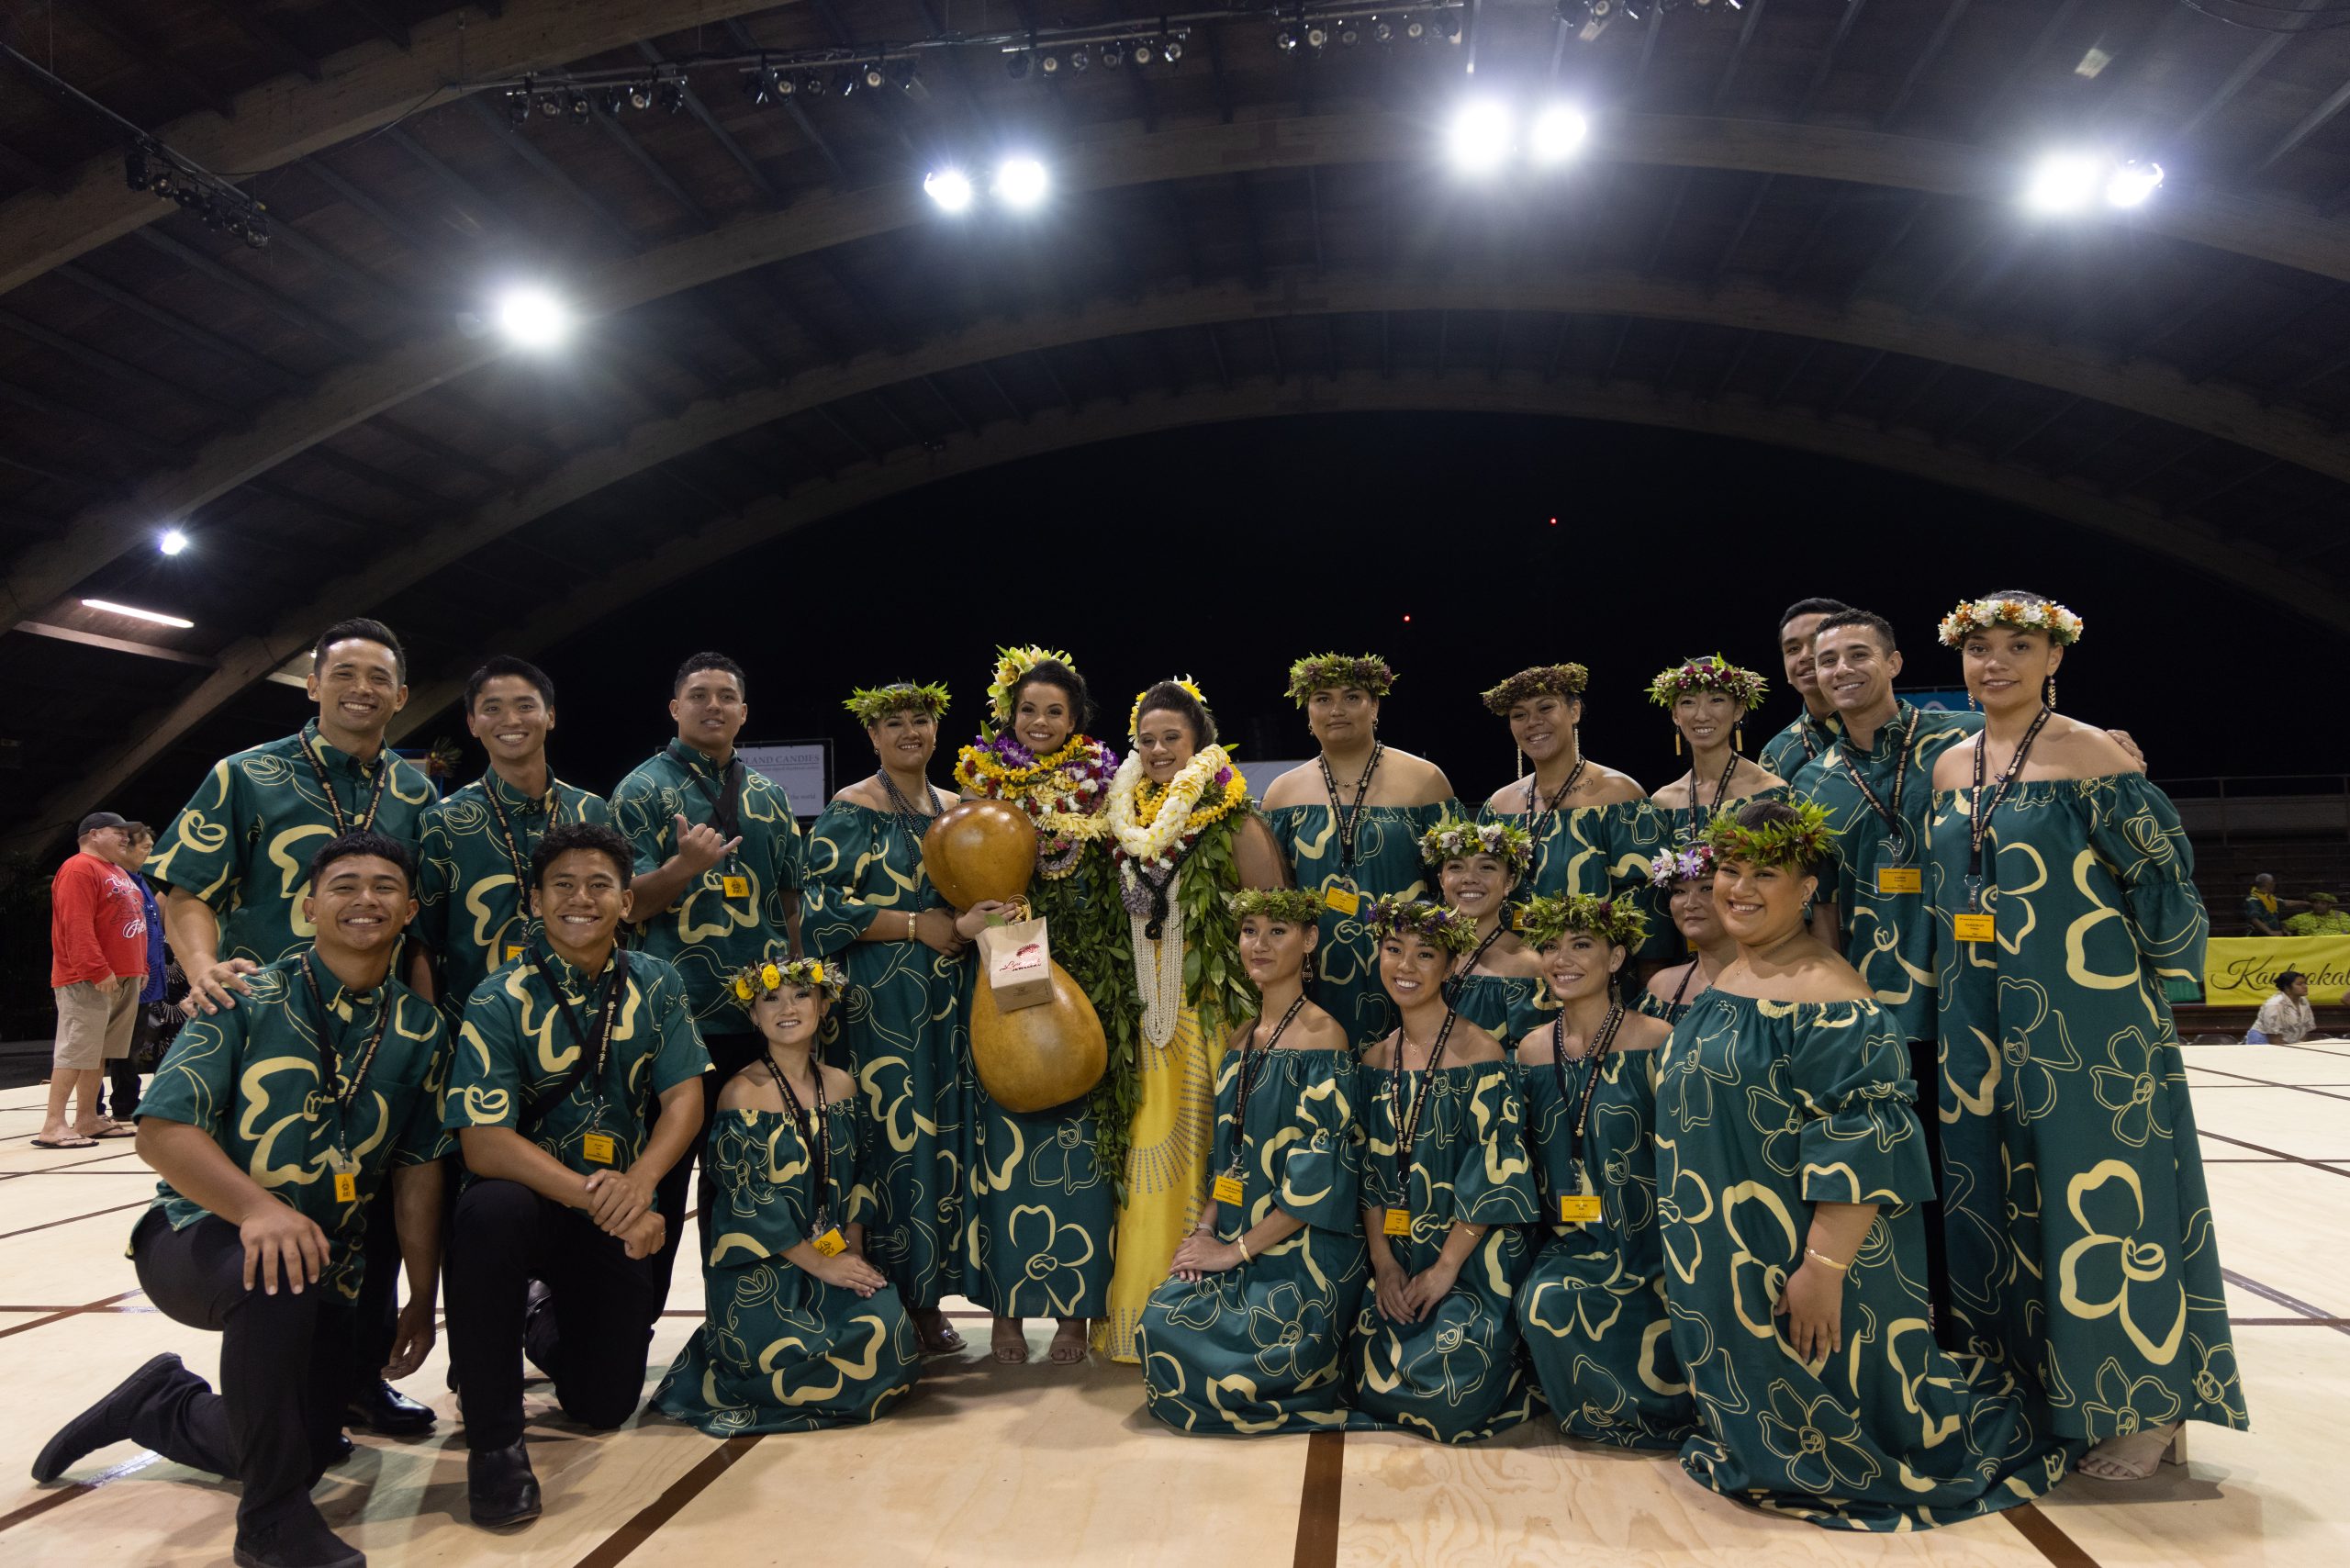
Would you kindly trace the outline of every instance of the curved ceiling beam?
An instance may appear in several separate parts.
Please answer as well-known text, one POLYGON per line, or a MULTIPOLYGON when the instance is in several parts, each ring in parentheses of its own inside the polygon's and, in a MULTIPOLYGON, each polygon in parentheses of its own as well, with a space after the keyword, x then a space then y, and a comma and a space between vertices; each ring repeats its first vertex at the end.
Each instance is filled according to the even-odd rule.
POLYGON ((1981 331, 1954 318, 1919 316, 1874 301, 1844 309, 1768 287, 1596 274, 1572 278, 1428 281, 1388 274, 1338 274, 1254 286, 1235 280, 1125 300, 1103 300, 1064 314, 990 320, 901 352, 872 353, 768 387, 700 401, 573 455, 540 479, 478 508, 420 528, 391 552, 323 585, 266 633, 241 638, 221 650, 215 671, 160 723, 144 725, 118 760, 127 777, 307 645, 318 626, 344 616, 373 612, 401 592, 545 514, 699 449, 828 403, 1025 352, 1159 330, 1293 317, 1420 310, 1614 315, 1748 329, 1819 339, 1968 366, 2076 394, 2254 447, 2350 483, 2350 444, 2305 417, 2262 409, 2250 396, 2188 379, 2166 364, 2109 364, 2084 347, 2056 345, 2029 335, 1981 331))
MULTIPOLYGON (((662 34, 791 2, 781 0, 507 0, 503 6, 464 7, 412 25, 407 50, 375 39, 322 60, 319 82, 292 72, 241 93, 230 104, 233 118, 206 111, 152 129, 156 138, 207 168, 255 172, 273 169, 399 119, 453 81, 510 75, 552 67, 662 34)), ((151 196, 126 189, 119 152, 86 161, 64 191, 28 190, 0 206, 0 294, 177 209, 151 196)))
MULTIPOLYGON (((151 477, 129 493, 87 509, 58 540, 24 552, 0 585, 1 630, 30 617, 149 532, 317 442, 416 395, 499 358, 507 350, 494 337, 466 338, 454 330, 324 375, 311 391, 263 410, 251 425, 211 441, 187 466, 151 477)), ((1989 200, 2012 191, 2016 172, 1996 150, 1814 125, 1637 115, 1606 120, 1594 131, 1590 156, 1634 163, 1732 169, 1842 180, 1989 200)), ((1069 149, 1057 177, 1063 190, 1080 191, 1259 170, 1428 159, 1432 140, 1424 123, 1401 115, 1342 114, 1113 131, 1069 149)), ((936 218, 920 190, 903 182, 864 191, 811 195, 783 212, 761 212, 616 263, 574 283, 574 309, 583 318, 599 317, 758 266, 936 218)), ((2143 228, 2350 281, 2350 222, 2328 221, 2294 207, 2188 185, 2132 216, 2143 228)))

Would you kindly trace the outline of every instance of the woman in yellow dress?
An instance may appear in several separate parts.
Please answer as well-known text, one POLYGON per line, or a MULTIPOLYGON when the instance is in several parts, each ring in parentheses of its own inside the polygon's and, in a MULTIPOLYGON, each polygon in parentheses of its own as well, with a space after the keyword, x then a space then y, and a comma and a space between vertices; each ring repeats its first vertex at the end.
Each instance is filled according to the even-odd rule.
POLYGON ((1142 692, 1130 715, 1132 748, 1111 783, 1107 812, 1121 897, 1128 917, 1134 973, 1142 1006, 1137 1079, 1140 1097, 1132 1121, 1107 1316, 1095 1338, 1115 1361, 1139 1361, 1136 1331, 1152 1293, 1167 1276, 1177 1248, 1197 1221, 1206 1196, 1212 1155, 1214 1083, 1226 1037, 1253 1020, 1257 1002, 1237 953, 1237 924, 1227 901, 1238 889, 1285 887, 1283 862, 1271 833, 1251 807, 1245 779, 1215 741, 1214 722, 1195 685, 1170 678, 1142 692))

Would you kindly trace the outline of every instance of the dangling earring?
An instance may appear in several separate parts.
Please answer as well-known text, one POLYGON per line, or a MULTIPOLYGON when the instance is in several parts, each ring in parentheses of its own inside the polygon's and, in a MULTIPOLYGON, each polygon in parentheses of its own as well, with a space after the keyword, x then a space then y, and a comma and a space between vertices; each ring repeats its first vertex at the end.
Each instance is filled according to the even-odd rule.
POLYGON ((1516 746, 1514 743, 1514 749, 1515 769, 1511 777, 1515 778, 1527 770, 1526 759, 1521 747, 1516 746))
POLYGON ((1967 706, 1970 711, 1975 711, 1977 706, 1975 695, 1970 689, 1967 693, 1967 706))
POLYGON ((1674 748, 1676 758, 1683 754, 1683 738, 1682 734, 1676 727, 1674 733, 1674 748))
POLYGON ((1742 753, 1743 748, 1742 731, 1742 723, 1734 726, 1733 742, 1734 752, 1742 753))
POLYGON ((2053 674, 2047 678, 2045 692, 2045 706, 2052 711, 2056 707, 2056 684, 2053 674))

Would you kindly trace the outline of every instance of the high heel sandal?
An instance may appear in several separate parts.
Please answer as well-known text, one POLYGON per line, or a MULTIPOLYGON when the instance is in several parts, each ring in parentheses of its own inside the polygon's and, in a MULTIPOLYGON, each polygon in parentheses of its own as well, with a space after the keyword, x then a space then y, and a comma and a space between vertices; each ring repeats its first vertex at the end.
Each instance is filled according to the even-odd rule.
POLYGON ((2089 1478, 2115 1482, 2138 1482, 2152 1478, 2163 1464, 2188 1465, 2188 1460, 2184 1422, 2174 1422, 2166 1428, 2143 1431, 2104 1440, 2085 1456, 2076 1470, 2089 1478), (2125 1460, 2120 1453, 2102 1451, 2121 1444, 2130 1444, 2131 1457, 2125 1460), (2162 1439, 2158 1449, 2150 1439, 2162 1439))

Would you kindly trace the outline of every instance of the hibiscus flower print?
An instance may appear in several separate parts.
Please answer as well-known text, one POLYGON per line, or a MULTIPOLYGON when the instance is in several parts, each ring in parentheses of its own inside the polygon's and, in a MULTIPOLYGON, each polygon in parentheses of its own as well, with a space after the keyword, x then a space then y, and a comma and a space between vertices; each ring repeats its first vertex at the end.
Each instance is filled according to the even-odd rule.
POLYGON ((1058 1224, 1049 1209, 1042 1205, 1022 1205, 1012 1211, 1003 1245, 1012 1255, 1024 1259, 1025 1279, 1042 1292, 1052 1314, 1070 1316, 1083 1288, 1081 1271, 1096 1256, 1093 1241, 1081 1226, 1058 1224))
POLYGON ((1102 1176, 1092 1143, 1082 1118, 1072 1117, 1062 1122, 1049 1140, 1040 1144, 1030 1156, 1028 1177, 1031 1183, 1039 1190, 1055 1190, 1072 1194, 1101 1185, 1102 1176))
POLYGON ((1330 1325, 1329 1314, 1322 1302, 1305 1296, 1295 1283, 1284 1281, 1276 1284, 1248 1308, 1248 1328, 1251 1343, 1257 1347, 1255 1361, 1259 1371, 1271 1379, 1294 1380, 1302 1374, 1299 1357, 1327 1348, 1330 1325))
POLYGON ((2148 1362, 2166 1366, 2176 1356, 2183 1339, 2188 1314, 2184 1285, 2173 1257, 2157 1233, 2140 1234, 2147 1217, 2138 1173, 2125 1162, 2109 1159, 2072 1181, 2068 1200, 2072 1217, 2085 1234, 2065 1249, 2060 1260, 2060 1298, 2066 1308, 2089 1320, 2117 1316, 2126 1335, 2148 1362))
POLYGON ((1788 1381, 1773 1383, 1766 1409, 1758 1417, 1762 1440, 1772 1452, 1785 1461, 1788 1482, 1798 1489, 1822 1495, 1849 1495, 1865 1488, 1880 1475, 1882 1467, 1869 1449, 1856 1416, 1825 1393, 1806 1401, 1788 1381))
POLYGON ((2083 1414, 2092 1440, 2158 1428, 2179 1418, 2179 1401, 2160 1379, 2149 1374, 2132 1378, 2116 1359, 2109 1358, 2100 1364, 2095 1382, 2095 1397, 2083 1405, 2083 1414))
POLYGON ((2171 1133, 2168 1100, 2159 1078, 2155 1049, 2134 1025, 2111 1037, 2106 1045, 2107 1064, 2090 1069, 2091 1084, 2099 1105, 2113 1113, 2112 1130, 2117 1139, 2132 1148, 2144 1148, 2151 1137, 2167 1139, 2171 1133))

